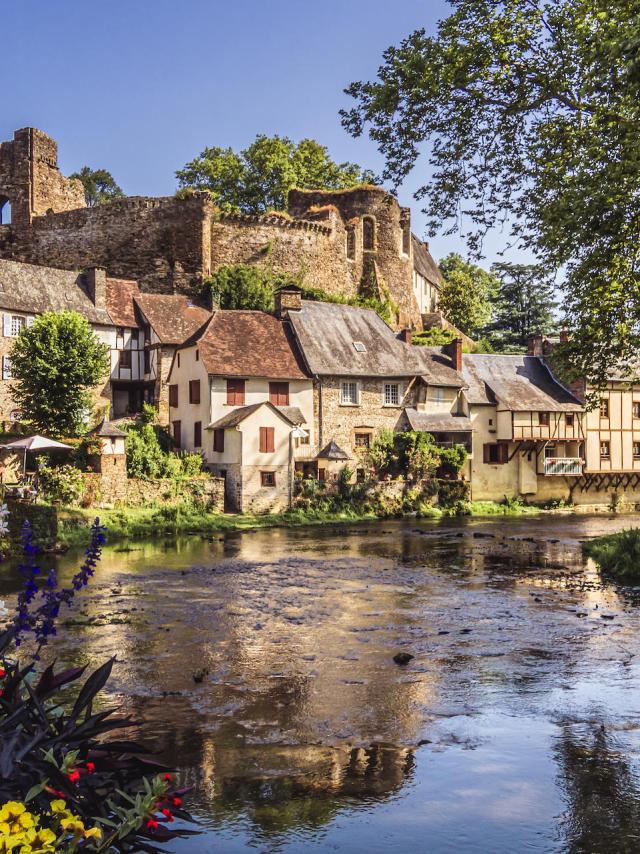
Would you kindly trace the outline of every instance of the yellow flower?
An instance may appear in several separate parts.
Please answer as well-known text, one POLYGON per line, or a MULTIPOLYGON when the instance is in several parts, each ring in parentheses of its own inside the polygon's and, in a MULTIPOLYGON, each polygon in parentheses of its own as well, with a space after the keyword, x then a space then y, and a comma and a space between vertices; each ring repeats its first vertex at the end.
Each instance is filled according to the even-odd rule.
POLYGON ((65 817, 59 822, 62 829, 66 831, 71 832, 75 835, 83 835, 85 832, 84 822, 77 816, 70 815, 69 817, 65 817))
POLYGON ((53 813, 60 813, 66 811, 66 801, 59 799, 51 802, 50 807, 53 813))
POLYGON ((11 801, 4 804, 0 810, 0 830, 3 834, 12 835, 19 834, 33 827, 37 824, 37 818, 27 811, 25 805, 21 803, 11 801))
POLYGON ((0 836, 0 854, 11 854, 18 846, 22 844, 22 835, 18 836, 5 834, 3 830, 0 836))
POLYGON ((101 829, 96 826, 85 831, 84 837, 88 839, 93 838, 98 840, 102 840, 103 833, 101 829))
POLYGON ((24 837, 26 844, 20 850, 20 854, 50 854, 50 852, 55 852, 55 848, 56 834, 48 829, 41 829, 37 831, 32 829, 27 831, 24 837))

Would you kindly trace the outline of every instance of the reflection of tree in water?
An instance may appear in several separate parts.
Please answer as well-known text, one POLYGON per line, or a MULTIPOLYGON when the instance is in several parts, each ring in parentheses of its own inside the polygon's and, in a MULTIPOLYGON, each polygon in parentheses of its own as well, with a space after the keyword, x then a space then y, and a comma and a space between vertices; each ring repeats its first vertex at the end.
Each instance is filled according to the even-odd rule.
POLYGON ((640 791, 627 757, 615 744, 614 737, 599 725, 589 724, 581 726, 567 724, 563 728, 556 751, 561 784, 565 791, 568 808, 562 818, 562 831, 566 841, 566 850, 572 852, 598 852, 615 851, 619 854, 640 851, 640 791))

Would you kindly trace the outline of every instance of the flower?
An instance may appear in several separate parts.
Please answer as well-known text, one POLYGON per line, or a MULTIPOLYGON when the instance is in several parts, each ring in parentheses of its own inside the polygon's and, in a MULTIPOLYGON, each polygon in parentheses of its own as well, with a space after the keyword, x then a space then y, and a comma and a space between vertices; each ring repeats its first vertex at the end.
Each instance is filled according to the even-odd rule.
POLYGON ((182 804, 182 800, 179 796, 174 796, 172 799, 172 803, 174 807, 180 807, 182 804))
POLYGON ((66 802, 61 799, 57 799, 52 801, 50 805, 51 810, 54 814, 59 813, 66 812, 66 802))
POLYGON ((172 776, 171 773, 165 773, 163 779, 164 777, 164 780, 169 782, 172 780, 172 776))
POLYGON ((157 820, 151 818, 147 820, 146 827, 150 830, 152 831, 158 828, 158 824, 157 820))
POLYGON ((9 835, 13 835, 20 834, 36 825, 36 820, 32 814, 26 810, 25 804, 19 802, 11 801, 4 804, 0 810, 0 832, 9 835))
POLYGON ((32 829, 27 831, 23 838, 27 844, 20 849, 20 854, 49 854, 49 852, 55 852, 55 843, 57 838, 55 833, 49 829, 43 828, 38 830, 32 829))
POLYGON ((84 836, 85 832, 85 827, 83 822, 79 816, 70 815, 60 820, 60 825, 63 830, 70 832, 77 836, 84 836))
POLYGON ((161 811, 163 815, 168 822, 173 822, 174 819, 171 810, 168 808, 163 808, 161 811))
POLYGON ((3 833, 0 837, 0 854, 10 854, 22 843, 23 836, 7 835, 3 833))
POLYGON ((70 772, 67 775, 70 782, 75 784, 79 782, 80 778, 80 774, 78 770, 74 770, 70 772))
POLYGON ((6 600, 0 600, 0 618, 5 618, 9 616, 9 611, 6 606, 5 601, 6 600))
POLYGON ((94 838, 101 841, 103 835, 102 831, 99 827, 95 826, 87 830, 86 829, 84 835, 86 839, 94 838))
POLYGON ((86 769, 89 774, 91 774, 95 772, 95 764, 90 761, 86 763, 86 769))

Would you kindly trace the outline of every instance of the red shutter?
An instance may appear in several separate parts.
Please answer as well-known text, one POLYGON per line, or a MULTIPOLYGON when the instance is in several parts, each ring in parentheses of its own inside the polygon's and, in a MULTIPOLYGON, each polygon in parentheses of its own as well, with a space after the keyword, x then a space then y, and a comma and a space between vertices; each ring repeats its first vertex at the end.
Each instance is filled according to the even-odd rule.
POLYGON ((189 400, 190 404, 200 404, 200 380, 193 380, 189 382, 189 400))
POLYGON ((227 405, 233 405, 237 406, 244 405, 245 401, 245 379, 227 379, 227 405))
POLYGON ((272 453, 275 449, 274 437, 275 431, 273 427, 260 427, 260 453, 272 453))
POLYGON ((269 398, 271 403, 276 406, 289 406, 289 382, 269 382, 269 398))
POLYGON ((173 436, 175 445, 179 447, 181 446, 181 421, 173 421, 173 436))
POLYGON ((201 421, 194 422, 194 448, 200 448, 202 444, 202 425, 201 421))
POLYGON ((178 385, 169 385, 169 403, 171 407, 178 407, 178 385))
POLYGON ((213 448, 214 452, 224 452, 224 429, 220 428, 214 429, 213 444, 213 448))

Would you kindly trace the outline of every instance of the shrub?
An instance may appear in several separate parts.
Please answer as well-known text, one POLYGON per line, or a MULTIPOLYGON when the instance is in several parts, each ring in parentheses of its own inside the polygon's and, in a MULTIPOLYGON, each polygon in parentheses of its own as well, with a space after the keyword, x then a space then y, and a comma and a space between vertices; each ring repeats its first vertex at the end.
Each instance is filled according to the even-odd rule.
POLYGON ((640 579, 640 529, 630 529, 594 539, 583 544, 583 550, 586 555, 594 559, 605 573, 625 582, 634 582, 640 579))
POLYGON ((127 472, 129 476, 145 479, 153 479, 168 478, 177 480, 186 477, 193 477, 202 471, 202 458, 200 454, 189 454, 179 455, 171 451, 172 441, 166 429, 154 423, 157 414, 154 408, 145 404, 140 421, 126 426, 126 452, 127 472))
POLYGON ((38 484, 41 495, 48 501, 59 501, 64 504, 74 505, 79 503, 84 491, 84 479, 81 471, 74 466, 68 464, 57 467, 51 467, 45 459, 40 456, 38 467, 38 484))

